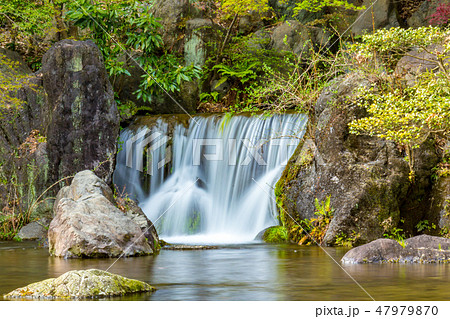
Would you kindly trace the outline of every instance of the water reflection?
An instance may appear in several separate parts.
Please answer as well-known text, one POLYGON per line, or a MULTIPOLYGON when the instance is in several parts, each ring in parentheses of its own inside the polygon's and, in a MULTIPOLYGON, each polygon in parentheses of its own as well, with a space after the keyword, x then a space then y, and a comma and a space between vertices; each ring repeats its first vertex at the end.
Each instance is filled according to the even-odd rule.
MULTIPOLYGON (((355 284, 351 278, 318 247, 279 246, 260 245, 255 244, 226 246, 213 250, 187 251, 163 251, 156 256, 120 259, 110 271, 118 274, 148 282, 159 289, 154 293, 127 296, 113 300, 369 300, 368 296, 355 284)), ((345 269, 377 300, 448 300, 449 296, 447 291, 450 265, 391 264, 345 265, 345 269)), ((107 269, 115 259, 99 259, 67 260, 49 257, 46 249, 37 248, 34 243, 0 243, 0 293, 2 294, 21 286, 48 278, 58 276, 69 270, 94 268, 107 269)), ((328 253, 338 260, 346 253, 343 249, 326 248, 328 253)))

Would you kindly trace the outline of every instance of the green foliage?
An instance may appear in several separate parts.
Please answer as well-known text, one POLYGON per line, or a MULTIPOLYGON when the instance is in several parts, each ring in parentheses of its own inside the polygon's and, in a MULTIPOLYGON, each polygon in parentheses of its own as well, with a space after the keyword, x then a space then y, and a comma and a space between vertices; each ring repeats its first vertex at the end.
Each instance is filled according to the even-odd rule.
POLYGON ((448 81, 444 78, 427 73, 420 77, 414 86, 403 88, 401 87, 394 90, 380 93, 375 86, 361 93, 360 106, 366 108, 370 116, 353 122, 350 125, 351 132, 355 134, 365 133, 394 141, 400 144, 409 145, 412 147, 417 147, 427 138, 430 133, 439 133, 448 137, 450 130, 450 90, 448 86, 448 81))
POLYGON ((288 242, 288 233, 286 228, 282 226, 275 226, 267 229, 264 233, 262 238, 264 242, 269 243, 284 243, 288 242))
POLYGON ((361 234, 353 230, 351 235, 348 235, 342 232, 338 235, 337 234, 335 243, 337 246, 346 247, 350 248, 353 247, 357 240, 360 238, 361 234))
POLYGON ((433 50, 428 46, 436 44, 444 44, 444 50, 440 50, 434 51, 438 61, 442 61, 448 54, 450 44, 446 40, 450 34, 449 30, 438 27, 425 27, 404 29, 399 27, 388 29, 381 29, 377 30, 373 33, 362 36, 362 43, 357 43, 351 46, 350 51, 356 53, 361 57, 371 59, 376 57, 381 59, 385 65, 391 65, 397 61, 412 48, 418 48, 423 51, 433 53, 433 50))
POLYGON ((268 0, 221 0, 221 8, 226 14, 231 15, 244 15, 251 11, 259 13, 265 12, 269 10, 268 0))
MULTIPOLYGON (((450 78, 447 71, 450 46, 447 39, 450 34, 447 30, 436 27, 423 27, 416 29, 409 29, 393 28, 389 30, 378 30, 373 34, 363 36, 363 43, 353 45, 349 51, 356 55, 356 60, 373 61, 381 60, 385 68, 389 68, 393 65, 414 46, 426 52, 432 58, 423 58, 428 62, 435 62, 438 73, 427 72, 417 76, 415 84, 411 86, 404 85, 388 74, 376 81, 370 89, 360 90, 358 105, 367 110, 369 116, 349 123, 350 132, 354 134, 366 134, 390 140, 405 146, 407 153, 407 158, 410 168, 410 179, 414 180, 414 154, 412 150, 420 145, 432 134, 441 138, 450 138, 450 78)), ((377 71, 379 75, 382 71, 377 71)))
POLYGON ((315 218, 302 220, 291 229, 291 236, 293 239, 293 241, 300 245, 306 244, 307 245, 315 244, 322 245, 326 232, 333 216, 334 210, 331 205, 331 196, 327 196, 324 201, 319 202, 317 198, 315 200, 315 204, 316 210, 314 214, 318 217, 315 218))
POLYGON ((365 9, 365 6, 356 6, 344 0, 301 0, 294 9, 294 14, 297 15, 301 10, 305 10, 311 12, 317 12, 322 10, 323 8, 327 7, 340 8, 348 10, 356 10, 354 11, 365 9))
POLYGON ((145 102, 151 100, 155 93, 163 89, 170 92, 179 91, 182 81, 190 81, 200 77, 201 69, 194 65, 184 66, 181 59, 163 49, 163 41, 159 32, 161 25, 153 15, 151 11, 151 2, 134 0, 118 1, 111 0, 101 1, 80 0, 72 5, 65 17, 82 29, 86 29, 90 31, 89 37, 93 39, 99 47, 105 60, 106 68, 114 84, 119 76, 131 76, 127 68, 131 60, 136 61, 145 72, 139 89, 136 93, 138 98, 145 102))
POLYGON ((0 8, 0 43, 5 46, 13 50, 18 51, 30 57, 36 56, 40 59, 42 55, 49 47, 52 43, 44 39, 50 34, 55 34, 64 30, 65 26, 61 20, 61 9, 66 0, 43 0, 45 1, 35 0, 24 1, 18 0, 2 0, 0 8))
POLYGON ((415 227, 419 233, 424 232, 424 231, 429 232, 436 229, 436 225, 433 223, 429 224, 431 223, 427 220, 423 220, 419 222, 415 227))
POLYGON ((407 246, 406 245, 405 239, 406 239, 403 229, 397 228, 395 227, 391 229, 391 230, 384 234, 382 235, 386 238, 392 239, 397 241, 403 248, 407 246))
POLYGON ((19 99, 16 94, 19 89, 26 84, 29 84, 30 77, 21 73, 17 71, 21 63, 12 61, 5 56, 0 53, 0 119, 2 116, 1 109, 16 109, 20 108, 24 104, 23 100, 19 99))

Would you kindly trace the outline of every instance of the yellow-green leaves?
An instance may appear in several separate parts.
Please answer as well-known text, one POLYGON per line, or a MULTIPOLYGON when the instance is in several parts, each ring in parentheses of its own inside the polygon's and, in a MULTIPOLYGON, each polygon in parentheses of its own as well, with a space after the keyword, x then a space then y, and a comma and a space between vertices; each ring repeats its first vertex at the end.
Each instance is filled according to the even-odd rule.
POLYGON ((304 10, 312 12, 317 12, 321 10, 325 7, 330 7, 341 8, 351 10, 356 10, 354 11, 365 9, 365 6, 356 6, 353 4, 351 4, 344 0, 302 0, 294 9, 294 14, 298 14, 300 10, 304 10))
POLYGON ((244 15, 252 11, 254 12, 261 13, 265 12, 269 10, 268 1, 269 0, 224 0, 221 3, 221 7, 224 12, 229 15, 240 15, 238 16, 244 15))

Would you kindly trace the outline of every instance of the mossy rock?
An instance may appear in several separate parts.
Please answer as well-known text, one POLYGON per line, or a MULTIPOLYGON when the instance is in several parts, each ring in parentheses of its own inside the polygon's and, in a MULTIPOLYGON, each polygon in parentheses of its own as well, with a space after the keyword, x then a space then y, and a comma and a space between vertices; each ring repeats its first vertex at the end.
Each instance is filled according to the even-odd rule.
POLYGON ((109 273, 105 271, 94 269, 89 270, 69 271, 57 278, 53 278, 31 284, 25 287, 19 288, 5 295, 6 299, 24 298, 31 299, 80 299, 100 297, 120 296, 133 293, 144 292, 151 292, 157 289, 144 282, 123 277, 119 275, 109 273))
POLYGON ((268 243, 287 243, 288 241, 288 233, 286 228, 282 226, 273 226, 263 230, 261 239, 265 242, 268 243))

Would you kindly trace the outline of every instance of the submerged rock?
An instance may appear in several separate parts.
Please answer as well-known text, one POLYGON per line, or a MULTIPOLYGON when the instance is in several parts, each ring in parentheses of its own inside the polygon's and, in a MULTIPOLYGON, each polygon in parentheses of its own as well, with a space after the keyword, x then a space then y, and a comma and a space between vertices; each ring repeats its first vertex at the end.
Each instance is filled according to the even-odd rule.
POLYGON ((39 299, 78 299, 100 297, 121 296, 127 294, 142 292, 151 292, 157 289, 144 282, 109 273, 105 271, 94 269, 88 270, 70 271, 57 278, 53 278, 31 284, 25 287, 19 288, 3 296, 8 299, 18 298, 39 299))
POLYGON ((440 237, 425 235, 420 235, 406 240, 403 248, 397 241, 390 239, 378 239, 369 243, 352 249, 345 254, 341 261, 344 263, 369 263, 386 262, 433 263, 450 262, 450 239, 440 237))
POLYGON ((152 254, 153 250, 141 228, 132 218, 121 211, 114 204, 114 200, 111 189, 98 177, 92 171, 83 171, 75 175, 71 185, 60 190, 55 201, 54 211, 55 216, 50 225, 48 234, 49 240, 49 250, 51 255, 68 258, 87 257, 126 257, 152 254))

